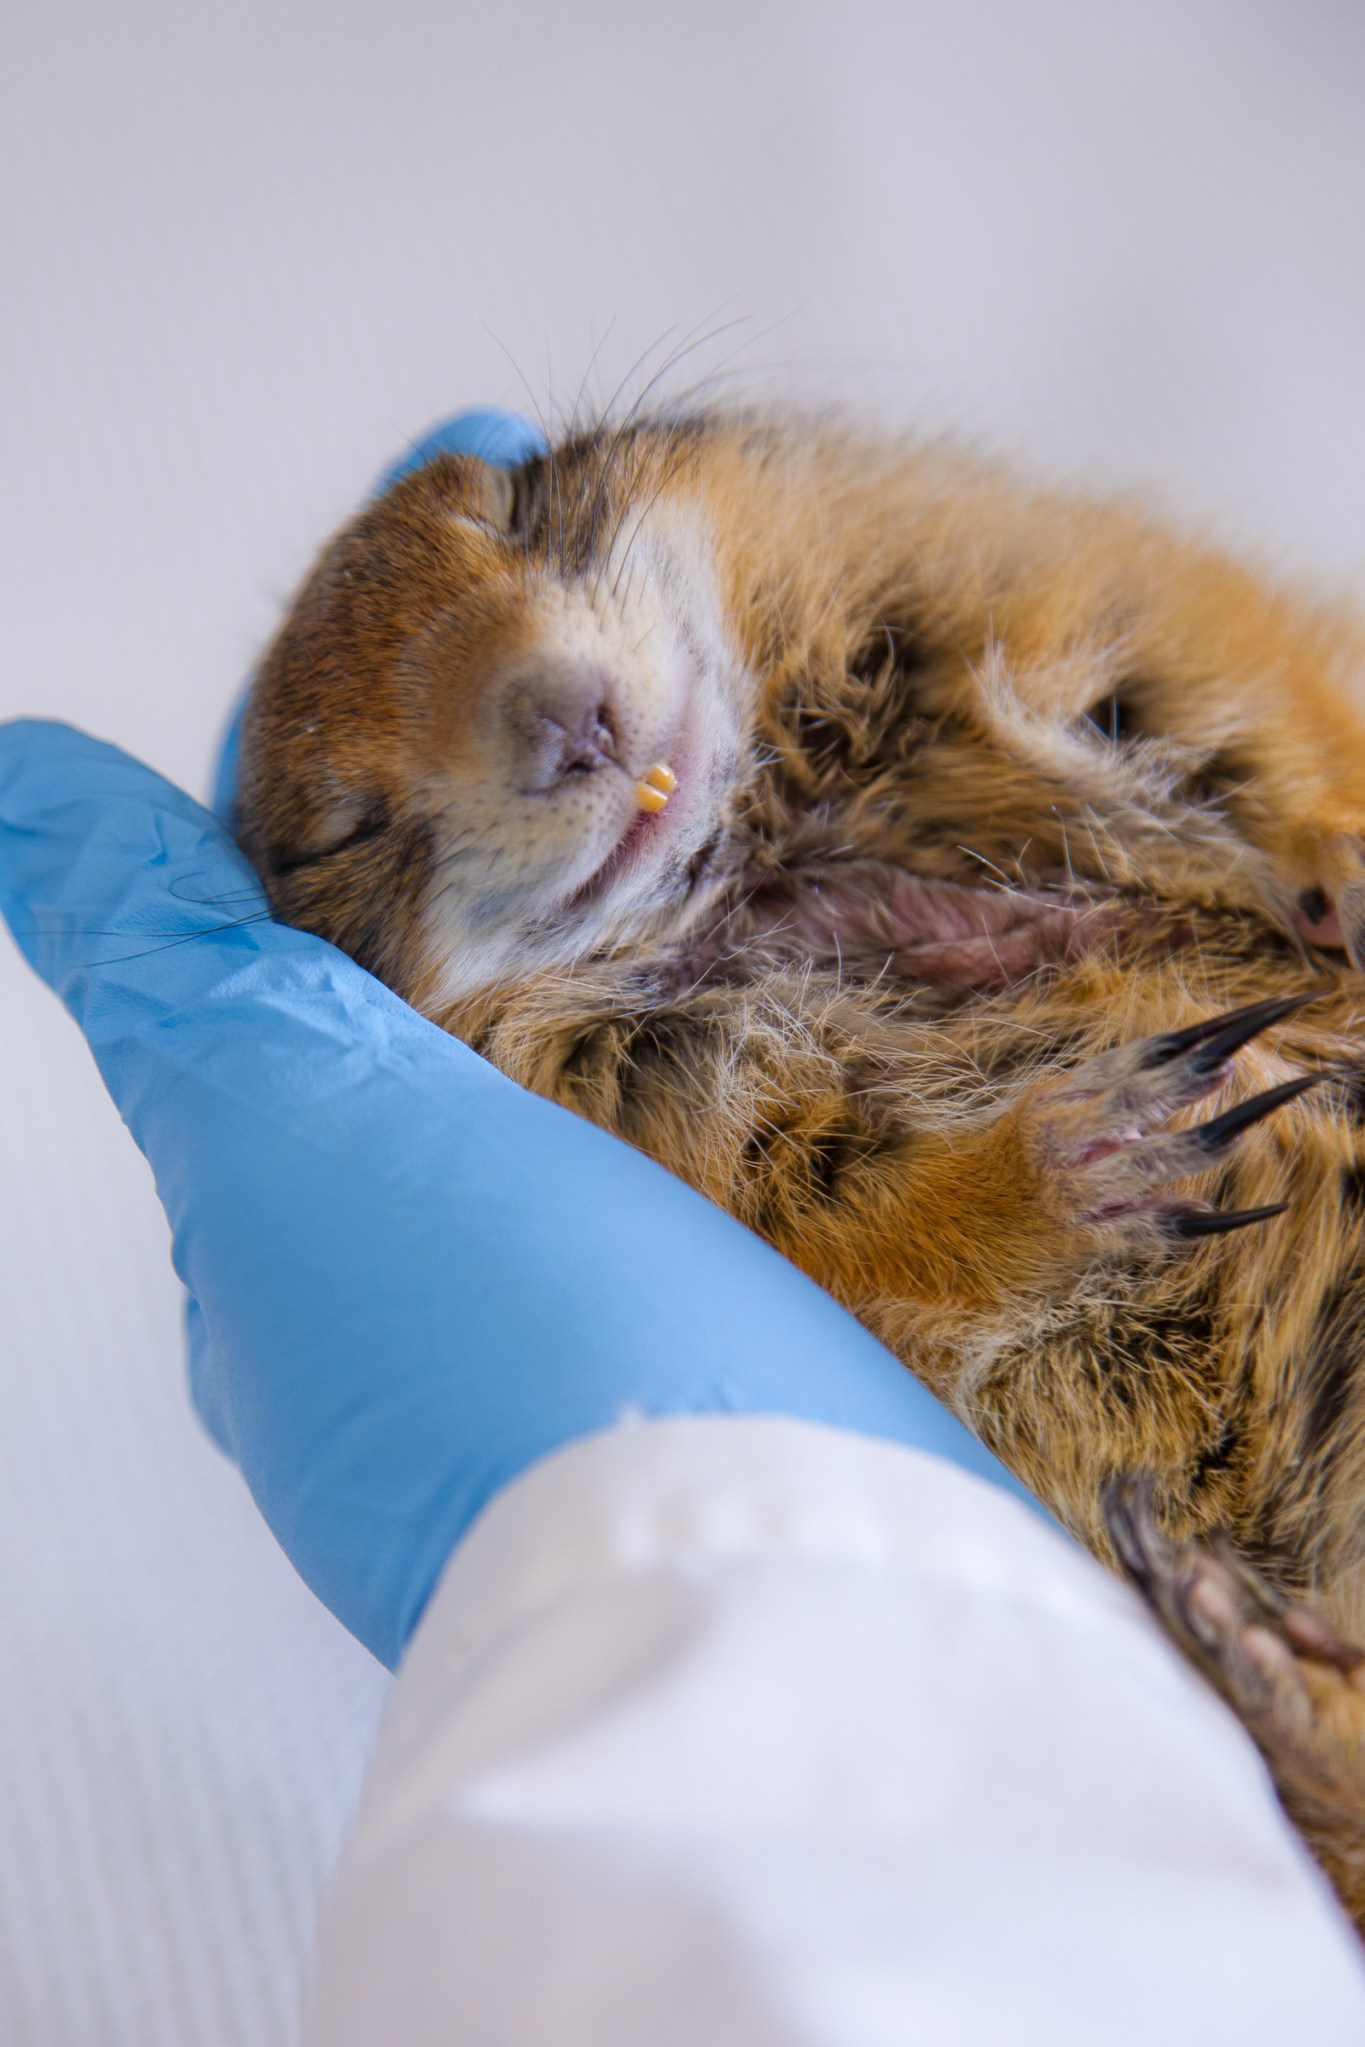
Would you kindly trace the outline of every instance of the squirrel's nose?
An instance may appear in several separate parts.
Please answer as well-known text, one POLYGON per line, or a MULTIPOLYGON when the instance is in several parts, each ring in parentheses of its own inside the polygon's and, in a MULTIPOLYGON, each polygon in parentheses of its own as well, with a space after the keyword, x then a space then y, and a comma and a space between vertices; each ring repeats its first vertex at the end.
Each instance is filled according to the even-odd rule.
POLYGON ((612 710, 600 680, 594 679, 572 690, 561 685, 535 694, 523 705, 521 722, 530 755, 527 791, 545 792, 574 777, 590 775, 618 761, 616 726, 612 710))

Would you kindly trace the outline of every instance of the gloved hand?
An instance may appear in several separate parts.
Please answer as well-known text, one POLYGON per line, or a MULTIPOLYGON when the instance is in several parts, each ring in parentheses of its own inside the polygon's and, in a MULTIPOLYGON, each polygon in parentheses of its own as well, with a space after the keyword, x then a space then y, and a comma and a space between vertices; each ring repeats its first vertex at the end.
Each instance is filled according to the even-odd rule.
POLYGON ((395 1664, 451 1549, 488 1499, 535 1460, 634 1411, 652 1416, 723 1412, 797 1415, 926 1448, 1030 1497, 870 1335, 792 1267, 707 1201, 620 1141, 515 1086, 324 942, 271 922, 256 875, 212 815, 119 750, 52 723, 0 726, 0 905, 23 951, 84 1029, 107 1085, 154 1172, 190 1301, 191 1387, 207 1427, 240 1467, 283 1548, 318 1595, 383 1662, 395 1664))

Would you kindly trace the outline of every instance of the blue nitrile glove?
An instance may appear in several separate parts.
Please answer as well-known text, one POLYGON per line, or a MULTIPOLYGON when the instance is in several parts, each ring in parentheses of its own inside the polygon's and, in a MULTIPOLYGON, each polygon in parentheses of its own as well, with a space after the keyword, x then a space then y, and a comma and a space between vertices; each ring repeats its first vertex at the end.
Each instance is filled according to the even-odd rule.
POLYGON ((514 1085, 321 940, 270 922, 255 873, 208 811, 120 751, 55 724, 0 726, 0 905, 21 947, 84 1029, 111 1094, 153 1169, 190 1297, 192 1390, 209 1430, 238 1464, 284 1549, 314 1591, 381 1660, 395 1664, 451 1549, 490 1496, 541 1456, 636 1413, 786 1413, 920 1446, 1031 1498, 884 1348, 815 1286, 720 1210, 623 1143, 514 1085))

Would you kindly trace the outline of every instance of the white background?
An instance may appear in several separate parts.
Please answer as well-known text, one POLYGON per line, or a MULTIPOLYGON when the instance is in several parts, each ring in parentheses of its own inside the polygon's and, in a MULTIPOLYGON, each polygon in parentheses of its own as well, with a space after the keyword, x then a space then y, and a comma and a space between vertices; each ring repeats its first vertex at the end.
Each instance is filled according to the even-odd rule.
MULTIPOLYGON (((1356 0, 1064 0, 688 6, 351 4, 29 1, 7 12, 0 97, 0 708, 77 719, 203 791, 225 708, 313 549, 408 438, 463 403, 536 400, 567 410, 600 343, 589 389, 600 399, 652 341, 740 320, 678 370, 672 388, 721 365, 743 393, 833 393, 876 415, 957 429, 1049 473, 1139 490, 1323 581, 1364 587, 1365 15, 1356 0)), ((292 1579, 230 1472, 198 1436, 182 1395, 179 1305, 148 1173, 122 1133, 75 1032, 6 946, 0 946, 0 2036, 12 2047, 274 2047, 289 2040, 319 1891, 351 1806, 384 1691, 378 1672, 292 1579)))

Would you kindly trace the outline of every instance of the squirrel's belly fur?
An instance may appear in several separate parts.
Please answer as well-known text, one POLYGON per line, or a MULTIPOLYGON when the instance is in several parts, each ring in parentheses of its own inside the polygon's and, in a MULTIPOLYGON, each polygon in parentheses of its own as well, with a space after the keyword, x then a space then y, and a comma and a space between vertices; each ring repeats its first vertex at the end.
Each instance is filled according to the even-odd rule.
MULTIPOLYGON (((1298 598, 1125 510, 1035 492, 950 452, 878 445, 828 423, 742 419, 603 427, 502 481, 450 457, 398 484, 328 547, 262 667, 246 735, 241 828, 280 914, 338 942, 520 1081, 622 1134, 751 1224, 864 1318, 1090 1546, 1113 1562, 1104 1504, 1116 1477, 1148 1473, 1155 1517, 1174 1543, 1223 1529, 1281 1592, 1312 1595, 1341 1634, 1365 1635, 1365 1083, 1360 1064, 1365 916, 1365 648, 1353 619, 1298 598), (1149 1109, 1151 1058, 1119 1053, 1223 1012, 1316 992, 1210 1075, 1149 1109), (1223 1087, 1215 1109, 1319 1069, 1329 1077, 1192 1166, 1176 1144, 1205 1085, 1223 1087), (664 818, 624 827, 631 784, 655 759, 678 768, 664 818), (1285 1214, 1226 1234, 1201 1234, 1211 1211, 1254 1211, 1284 1202, 1285 1214)), ((1323 1853, 1353 1909, 1364 1878, 1338 1844, 1323 1853)))
MULTIPOLYGON (((1155 1261, 1097 1259, 1080 1274, 1055 1258, 1072 1220, 1049 1200, 1046 1161, 1000 1144, 956 1174, 953 1135, 966 1120, 998 1132, 1003 1112, 1040 1075, 1121 1042, 1313 983, 1300 958, 1251 921, 1215 920, 1185 955, 1134 960, 1108 942, 1082 961, 916 1026, 890 996, 813 982, 790 967, 604 1023, 597 1008, 575 1012, 571 990, 527 990, 527 1005, 468 1030, 472 1042, 516 1078, 614 1130, 686 1177, 800 1263, 894 1348, 1087 1543, 1108 1555, 1101 1504, 1107 1482, 1128 1469, 1155 1473, 1163 1519, 1181 1536, 1223 1527, 1285 1589, 1314 1590, 1343 1633, 1365 1632, 1354 1579, 1365 1550, 1365 1099, 1350 1079, 1288 1107, 1202 1187, 1218 1207, 1244 1211, 1287 1199, 1284 1219, 1155 1261), (914 1143, 942 1139, 948 1164, 915 1212, 897 1197, 912 1089, 914 1143), (742 1013, 743 1045, 708 1027, 718 1008, 742 1013), (993 1248, 1010 1240, 1014 1283, 997 1289, 993 1248), (913 1228, 928 1239, 910 1255, 903 1236, 913 1228)), ((1269 1050, 1251 1046, 1238 1062, 1246 1088, 1268 1088, 1311 1065, 1349 1066, 1358 999, 1345 989, 1323 999, 1269 1050)))

